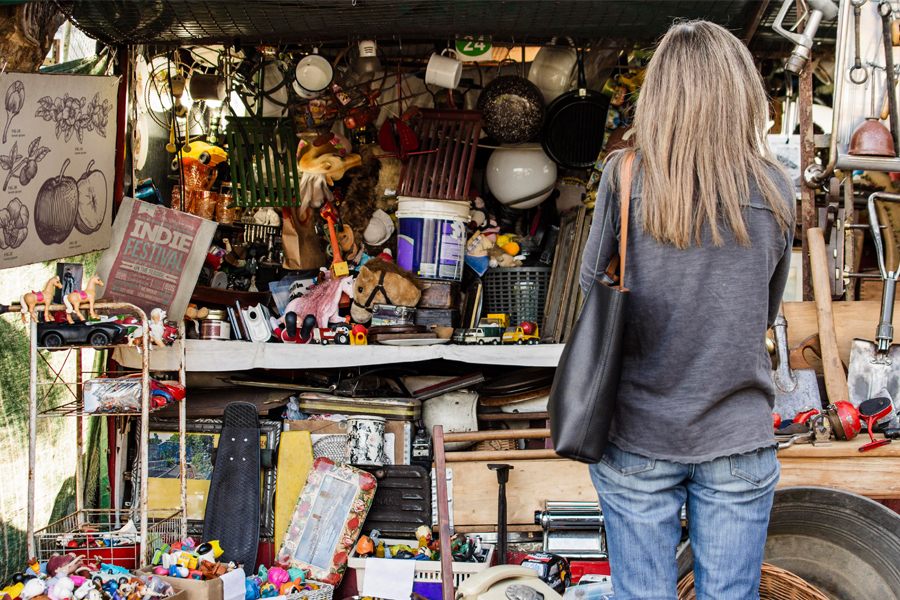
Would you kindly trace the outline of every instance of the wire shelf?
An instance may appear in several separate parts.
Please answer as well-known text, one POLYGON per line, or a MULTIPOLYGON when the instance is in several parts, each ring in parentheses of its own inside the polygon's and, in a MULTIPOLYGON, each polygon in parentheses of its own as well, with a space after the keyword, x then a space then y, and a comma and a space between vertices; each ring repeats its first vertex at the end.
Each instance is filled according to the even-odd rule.
POLYGON ((685 19, 704 18, 740 31, 756 16, 759 0, 572 0, 565 2, 550 0, 459 0, 452 2, 445 0, 256 0, 252 2, 233 0, 162 0, 155 2, 129 2, 102 0, 83 0, 72 4, 71 18, 82 30, 106 43, 115 44, 132 43, 194 44, 233 43, 279 45, 310 42, 345 42, 363 35, 406 42, 451 38, 461 32, 524 43, 545 42, 553 36, 566 35, 581 39, 616 38, 652 39, 665 31, 676 17, 685 19))
MULTIPOLYGON (((87 560, 107 563, 131 569, 139 568, 140 514, 139 509, 84 509, 70 514, 34 533, 38 562, 45 562, 54 554, 72 553, 82 556, 87 560), (129 526, 127 533, 118 533, 130 524, 134 527, 129 526)), ((148 514, 148 543, 151 554, 165 545, 179 541, 181 533, 181 510, 161 509, 149 509, 148 514)))
MULTIPOLYGON (((140 416, 141 412, 140 408, 134 411, 90 412, 85 411, 82 403, 76 400, 71 401, 39 412, 37 417, 91 417, 122 416, 140 416)), ((171 402, 159 407, 150 407, 150 414, 176 403, 176 402, 171 402)))

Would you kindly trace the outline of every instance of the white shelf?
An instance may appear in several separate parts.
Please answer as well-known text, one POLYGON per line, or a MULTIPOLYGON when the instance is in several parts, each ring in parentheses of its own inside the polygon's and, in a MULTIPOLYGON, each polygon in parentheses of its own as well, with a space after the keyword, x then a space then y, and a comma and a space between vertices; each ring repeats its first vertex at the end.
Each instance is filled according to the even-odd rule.
MULTIPOLYGON (((451 344, 416 347, 400 347, 379 345, 357 346, 279 344, 235 341, 185 340, 186 371, 203 372, 221 372, 257 369, 289 369, 322 368, 410 363, 436 359, 442 359, 474 364, 549 367, 557 366, 563 348, 562 344, 484 346, 451 344)), ((172 370, 178 368, 179 360, 177 347, 151 350, 150 370, 172 370)), ((113 351, 113 359, 127 368, 140 368, 141 357, 135 348, 120 346, 113 351)))

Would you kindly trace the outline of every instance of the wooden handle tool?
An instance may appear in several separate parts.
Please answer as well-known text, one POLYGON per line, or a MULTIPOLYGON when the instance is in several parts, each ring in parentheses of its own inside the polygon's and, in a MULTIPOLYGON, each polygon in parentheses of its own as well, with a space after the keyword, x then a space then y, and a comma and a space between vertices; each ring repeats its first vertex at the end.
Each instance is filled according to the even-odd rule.
POLYGON ((828 272, 826 248, 822 228, 810 228, 808 234, 810 261, 816 307, 819 334, 826 388, 830 403, 849 400, 849 391, 845 371, 839 356, 833 313, 830 280, 828 272))

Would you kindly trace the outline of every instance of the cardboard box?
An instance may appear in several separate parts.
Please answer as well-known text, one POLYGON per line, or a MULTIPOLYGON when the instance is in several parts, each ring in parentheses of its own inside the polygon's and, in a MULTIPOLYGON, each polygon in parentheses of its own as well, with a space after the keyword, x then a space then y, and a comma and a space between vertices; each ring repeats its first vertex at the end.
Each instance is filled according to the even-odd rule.
MULTIPOLYGON (((166 576, 158 576, 164 581, 173 586, 176 590, 180 590, 176 595, 172 597, 172 600, 223 600, 224 597, 222 580, 216 579, 204 581, 182 578, 177 578, 166 576)), ((144 567, 137 571, 138 574, 147 574, 152 572, 153 567, 144 567)))
MULTIPOLYGON (((385 434, 394 434, 394 450, 395 464, 404 465, 409 465, 411 457, 411 444, 415 433, 414 424, 410 421, 386 421, 385 434)), ((313 445, 317 435, 323 435, 346 434, 346 423, 321 420, 285 420, 285 426, 287 431, 309 431, 313 437, 313 445)))

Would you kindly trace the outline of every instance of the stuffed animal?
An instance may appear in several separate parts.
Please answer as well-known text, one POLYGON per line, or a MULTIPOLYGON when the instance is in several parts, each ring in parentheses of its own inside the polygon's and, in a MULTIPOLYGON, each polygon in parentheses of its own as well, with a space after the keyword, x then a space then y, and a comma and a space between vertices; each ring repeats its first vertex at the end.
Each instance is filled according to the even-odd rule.
POLYGON ((380 207, 378 201, 384 190, 380 189, 383 172, 391 169, 392 159, 371 159, 370 156, 385 154, 377 145, 360 146, 359 152, 364 164, 347 174, 347 182, 339 208, 341 220, 345 228, 344 236, 349 236, 358 251, 354 253, 347 253, 342 240, 342 250, 345 254, 345 259, 356 264, 361 264, 359 260, 353 261, 365 250, 368 255, 375 256, 387 247, 393 247, 393 226, 389 232, 384 221, 375 222, 380 233, 366 241, 368 246, 364 249, 364 233, 369 230, 374 215, 380 207))
POLYGON ((488 252, 490 259, 489 264, 491 268, 502 267, 518 267, 522 265, 522 261, 516 259, 503 248, 495 244, 488 252))
MULTIPOLYGON (((328 327, 330 323, 336 323, 345 321, 338 314, 340 301, 342 293, 346 293, 350 298, 354 298, 354 279, 347 276, 329 280, 315 286, 306 294, 289 302, 285 309, 284 314, 293 312, 301 322, 306 315, 314 315, 319 327, 328 327)), ((273 322, 273 328, 281 328, 284 323, 284 316, 273 322)))
POLYGON ((373 307, 375 303, 399 306, 415 307, 420 299, 424 285, 416 276, 392 262, 379 258, 374 258, 365 263, 359 270, 354 287, 351 315, 355 323, 367 323, 371 320, 373 307))

